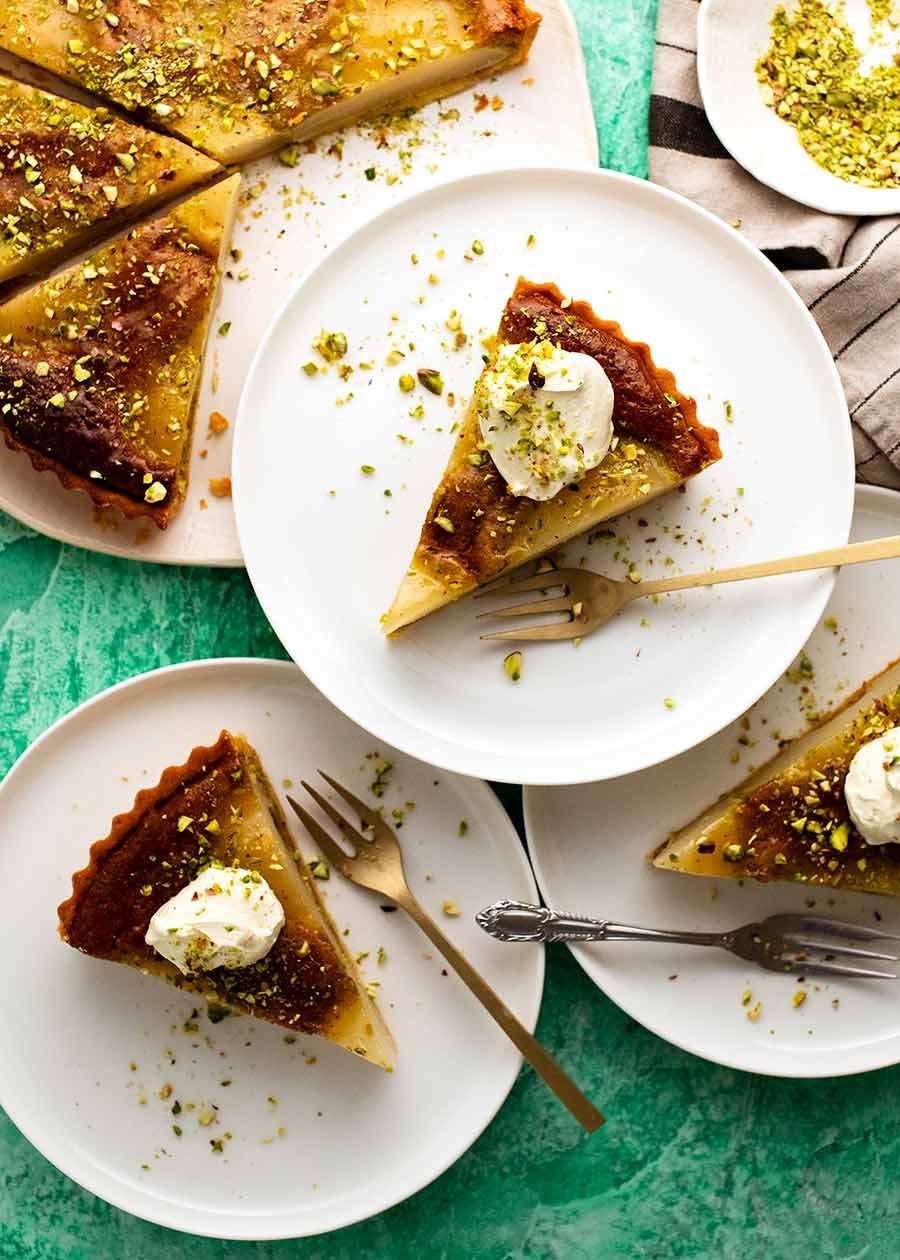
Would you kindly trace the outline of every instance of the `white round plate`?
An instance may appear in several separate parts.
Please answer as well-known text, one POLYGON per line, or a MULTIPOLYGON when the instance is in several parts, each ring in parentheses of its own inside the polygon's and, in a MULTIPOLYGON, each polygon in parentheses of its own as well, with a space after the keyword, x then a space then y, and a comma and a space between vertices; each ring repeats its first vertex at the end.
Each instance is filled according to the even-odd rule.
MULTIPOLYGON (((543 951, 517 952, 485 936, 472 920, 475 911, 501 895, 535 898, 536 890, 520 840, 490 789, 482 782, 447 776, 374 742, 333 710, 288 662, 220 659, 152 672, 107 691, 58 722, 20 759, 0 788, 4 841, 0 853, 0 879, 10 894, 0 933, 0 987, 6 1004, 0 1037, 0 1102, 24 1134, 58 1168, 107 1202, 163 1226, 216 1237, 261 1240, 321 1233, 376 1214, 424 1186, 456 1160, 485 1128, 511 1089, 521 1062, 519 1054, 402 912, 384 913, 377 897, 333 876, 324 887, 330 910, 362 962, 398 1044, 397 1068, 390 1076, 323 1040, 302 1036, 287 1045, 283 1030, 245 1017, 210 1024, 204 1004, 125 967, 86 958, 58 941, 55 906, 69 893, 71 873, 85 864, 89 845, 166 765, 181 762, 194 745, 213 741, 223 726, 245 733, 258 749, 275 785, 313 775, 321 765, 368 797, 376 750, 394 764, 382 802, 388 810, 415 801, 400 834, 411 885, 448 933, 530 1029, 536 1023, 543 981, 543 951), (442 916, 443 899, 458 901, 461 918, 442 916), (174 1101, 181 1103, 181 1138, 172 1133, 174 1101), (198 1117, 217 1106, 215 1124, 204 1128, 198 1117), (222 1155, 210 1146, 229 1132, 222 1155)), ((294 828, 305 853, 316 851, 294 828)))
MULTIPOLYGON (((755 72, 756 63, 771 41, 770 21, 778 0, 702 0, 698 14, 697 69, 703 104, 713 130, 733 158, 760 182, 804 205, 830 213, 856 216, 890 214, 900 211, 900 188, 870 188, 837 178, 815 162, 800 143, 795 129, 764 104, 755 72)), ((871 26, 866 0, 845 0, 846 10, 861 47, 866 47, 871 26)))
MULTIPOLYGON (((811 684, 783 679, 749 713, 747 729, 738 723, 669 764, 610 782, 581 787, 525 790, 525 813, 530 852, 546 903, 561 910, 651 926, 722 930, 781 911, 814 910, 900 933, 900 904, 888 898, 805 889, 800 886, 702 879, 652 869, 643 858, 675 828, 688 821, 777 751, 777 737, 798 734, 806 724, 803 706, 825 710, 899 655, 896 628, 900 612, 900 567, 895 561, 846 568, 841 572, 825 616, 805 648, 815 671, 811 684)), ((717 950, 678 946, 596 945, 573 946, 573 953, 594 982, 633 1018, 675 1045, 725 1066, 778 1076, 813 1077, 851 1074, 900 1062, 900 997, 896 981, 824 981, 803 984, 808 996, 798 1009, 791 1005, 798 980, 765 972, 717 950), (750 1023, 742 998, 747 989, 762 1006, 759 1021, 750 1023)), ((900 533, 900 495, 887 490, 859 489, 852 534, 856 541, 900 533)))
POLYGON ((339 708, 378 737, 450 770, 510 782, 566 783, 612 777, 669 758, 713 733, 759 697, 790 661, 817 621, 834 581, 827 573, 689 594, 654 606, 634 606, 583 644, 542 644, 525 647, 522 681, 513 685, 501 665, 509 646, 481 642, 471 599, 435 614, 388 641, 378 627, 405 570, 454 439, 453 429, 482 366, 481 338, 493 331, 518 275, 556 282, 652 346, 656 362, 674 370, 681 388, 697 397, 702 419, 720 429, 724 458, 680 493, 671 495, 564 549, 566 560, 622 577, 631 558, 646 576, 812 550, 846 540, 852 505, 852 453, 845 398, 821 334, 793 290, 761 254, 717 218, 658 186, 610 172, 549 168, 485 173, 434 188, 388 210, 327 255, 279 312, 257 355, 242 399, 235 448, 235 507, 249 575, 275 631, 306 674, 339 708), (302 372, 321 329, 346 333, 351 378, 302 372), (400 373, 439 367, 447 386, 443 397, 398 389, 400 373), (446 321, 455 308, 469 339, 463 352, 452 351, 446 321), (401 362, 386 363, 392 346, 406 352, 401 362))
MULTIPOLYGON (((249 366, 276 303, 306 271, 351 230, 397 199, 398 192, 431 186, 437 168, 444 175, 532 160, 536 154, 571 163, 598 163, 597 136, 578 33, 565 0, 535 0, 543 21, 526 68, 519 66, 386 126, 381 118, 325 137, 290 170, 274 154, 244 166, 241 206, 232 242, 242 255, 226 276, 205 360, 187 499, 171 526, 162 533, 150 522, 130 522, 111 512, 100 525, 86 496, 65 492, 52 473, 35 474, 24 456, 8 451, 0 439, 0 507, 30 527, 62 542, 126 558, 170 564, 238 567, 243 563, 231 500, 212 497, 208 480, 230 474, 233 427, 219 436, 207 435, 208 416, 215 408, 233 423, 249 366), (225 338, 216 334, 223 323, 231 326, 225 338), (494 107, 483 110, 486 97, 494 107)), ((0 69, 21 76, 23 66, 9 62, 0 51, 0 69)), ((27 73, 40 85, 54 87, 36 70, 27 73)))

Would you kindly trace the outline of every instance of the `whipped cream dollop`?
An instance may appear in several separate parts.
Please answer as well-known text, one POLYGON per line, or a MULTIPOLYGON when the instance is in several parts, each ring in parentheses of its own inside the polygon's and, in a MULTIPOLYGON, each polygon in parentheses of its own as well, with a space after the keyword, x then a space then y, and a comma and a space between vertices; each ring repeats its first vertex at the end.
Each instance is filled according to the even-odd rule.
POLYGON ((860 747, 851 761, 845 781, 845 796, 850 816, 856 828, 869 844, 900 843, 900 727, 895 727, 860 747))
POLYGON ((483 373, 481 403, 478 408, 483 443, 512 494, 538 500, 550 500, 566 485, 576 482, 604 459, 612 440, 613 387, 601 366, 588 355, 563 350, 545 338, 532 342, 501 345, 494 363, 483 373))
POLYGON ((219 967, 240 968, 257 962, 269 952, 277 939, 285 919, 282 906, 266 880, 257 872, 238 867, 209 866, 202 871, 188 885, 157 909, 149 923, 144 941, 186 975, 219 967))

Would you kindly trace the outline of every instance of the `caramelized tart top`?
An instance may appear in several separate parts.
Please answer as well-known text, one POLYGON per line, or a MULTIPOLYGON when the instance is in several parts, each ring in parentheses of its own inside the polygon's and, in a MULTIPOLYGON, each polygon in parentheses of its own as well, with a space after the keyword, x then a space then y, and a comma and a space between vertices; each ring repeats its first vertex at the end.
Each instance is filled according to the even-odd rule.
POLYGON ((157 786, 139 793, 131 810, 115 819, 109 836, 93 845, 88 866, 73 877, 73 895, 59 907, 60 934, 70 945, 94 957, 147 966, 180 984, 181 975, 143 940, 153 913, 193 879, 200 868, 214 860, 260 872, 284 904, 286 919, 278 939, 266 957, 251 966, 206 972, 193 985, 224 1003, 302 1032, 323 1032, 349 1003, 356 1001, 356 987, 323 928, 308 908, 308 897, 298 891, 297 881, 310 879, 297 852, 293 870, 274 836, 268 789, 254 754, 245 742, 223 730, 215 744, 194 749, 186 764, 166 770, 157 786))

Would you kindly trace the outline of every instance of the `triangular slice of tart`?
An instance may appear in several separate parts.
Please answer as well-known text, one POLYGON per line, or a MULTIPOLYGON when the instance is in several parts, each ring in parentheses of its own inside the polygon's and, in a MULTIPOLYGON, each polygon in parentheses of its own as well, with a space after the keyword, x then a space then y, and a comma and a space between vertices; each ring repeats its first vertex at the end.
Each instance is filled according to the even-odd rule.
POLYGON ((417 105, 452 92, 525 59, 540 20, 521 0, 378 0, 263 0, 262 4, 235 0, 121 0, 109 6, 91 1, 5 0, 0 8, 0 46, 178 135, 225 163, 241 162, 293 141, 301 141, 376 114, 417 105))
MULTIPOLYGON (((853 821, 845 792, 849 768, 857 752, 881 738, 900 724, 900 662, 896 662, 877 675, 822 722, 791 743, 732 792, 674 834, 649 856, 655 868, 708 877, 784 881, 900 896, 900 843, 868 843, 853 821)), ((890 760, 900 762, 900 735, 890 760)))
POLYGON ((167 214, 139 226, 93 255, 0 306, 0 429, 9 448, 26 453, 37 470, 53 470, 66 489, 86 491, 99 507, 116 507, 128 518, 149 517, 163 530, 180 507, 187 485, 192 431, 206 339, 218 289, 222 254, 228 246, 240 180, 237 174, 188 199, 167 214))
POLYGON ((93 957, 123 963, 235 1011, 270 1021, 294 1032, 319 1035, 390 1071, 395 1051, 390 1032, 364 986, 355 963, 323 905, 316 884, 289 831, 285 815, 255 751, 244 738, 222 731, 214 745, 195 748, 185 764, 167 769, 156 786, 139 792, 130 811, 114 818, 110 835, 92 845, 88 865, 73 876, 73 895, 59 907, 60 933, 65 942, 93 957), (221 884, 236 867, 253 895, 264 881, 283 910, 283 926, 265 955, 246 965, 184 971, 145 941, 154 915, 210 867, 221 869, 221 884))
MULTIPOLYGON (((648 345, 630 340, 617 323, 600 319, 587 302, 567 300, 554 284, 536 284, 520 279, 502 314, 494 354, 479 378, 443 477, 433 497, 411 564, 381 627, 388 635, 449 603, 502 573, 537 558, 573 537, 683 484, 721 457, 717 433, 699 423, 695 401, 680 392, 672 373, 655 365, 648 345), (500 355, 514 345, 587 356, 601 366, 612 389, 612 440, 607 454, 570 484, 563 485, 553 497, 540 500, 513 493, 491 455, 495 442, 486 438, 483 420, 491 405, 490 382, 500 355)), ((526 378, 541 387, 545 382, 531 370, 526 378)), ((520 446, 529 440, 519 435, 520 446)))
POLYGON ((64 256, 81 252, 102 234, 150 211, 163 202, 211 180, 222 171, 218 164, 184 144, 127 121, 103 107, 86 106, 0 75, 0 285, 16 276, 46 271, 64 256))

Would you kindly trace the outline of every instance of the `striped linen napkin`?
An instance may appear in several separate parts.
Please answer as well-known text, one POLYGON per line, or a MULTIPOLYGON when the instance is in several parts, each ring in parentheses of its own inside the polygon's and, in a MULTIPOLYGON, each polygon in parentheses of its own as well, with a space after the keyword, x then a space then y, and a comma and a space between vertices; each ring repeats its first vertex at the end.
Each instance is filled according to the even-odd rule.
POLYGON ((697 202, 735 226, 769 256, 791 282, 819 324, 844 383, 853 429, 858 481, 900 489, 900 217, 865 219, 825 214, 800 205, 762 185, 733 161, 716 137, 703 111, 696 71, 696 31, 699 0, 660 0, 649 126, 651 179, 697 202))

